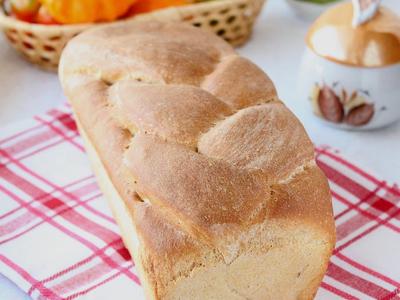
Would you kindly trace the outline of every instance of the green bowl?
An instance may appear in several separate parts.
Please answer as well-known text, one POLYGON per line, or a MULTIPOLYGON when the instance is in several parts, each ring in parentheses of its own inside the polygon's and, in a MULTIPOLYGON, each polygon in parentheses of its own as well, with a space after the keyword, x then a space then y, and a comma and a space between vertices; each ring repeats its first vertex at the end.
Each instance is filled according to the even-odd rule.
POLYGON ((331 7, 337 3, 344 1, 342 0, 286 0, 286 1, 297 16, 301 18, 309 21, 314 20, 320 15, 327 9, 331 7))

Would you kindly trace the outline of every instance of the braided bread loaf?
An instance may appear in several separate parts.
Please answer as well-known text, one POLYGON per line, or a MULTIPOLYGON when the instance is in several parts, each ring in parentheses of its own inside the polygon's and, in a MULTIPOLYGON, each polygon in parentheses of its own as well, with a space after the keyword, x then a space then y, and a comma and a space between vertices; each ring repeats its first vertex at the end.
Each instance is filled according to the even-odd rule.
POLYGON ((237 55, 227 43, 208 32, 183 25, 153 22, 130 25, 116 25, 86 32, 70 42, 63 54, 60 67, 60 78, 66 94, 72 104, 78 124, 101 187, 120 226, 125 243, 134 258, 148 299, 312 299, 325 271, 334 243, 334 229, 330 196, 326 178, 315 164, 313 146, 300 123, 278 98, 272 82, 259 68, 246 59, 237 55))

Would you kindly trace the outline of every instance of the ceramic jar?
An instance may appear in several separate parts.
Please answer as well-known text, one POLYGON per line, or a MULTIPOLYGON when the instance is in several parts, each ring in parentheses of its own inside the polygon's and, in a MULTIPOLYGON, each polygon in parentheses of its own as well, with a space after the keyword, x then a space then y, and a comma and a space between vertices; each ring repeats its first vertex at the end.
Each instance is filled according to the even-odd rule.
POLYGON ((368 22, 356 27, 352 27, 353 6, 349 3, 343 3, 332 8, 319 17, 309 30, 307 37, 307 47, 305 51, 300 72, 299 82, 303 97, 308 98, 309 106, 317 117, 325 123, 343 129, 350 129, 365 130, 379 128, 400 120, 400 18, 387 8, 380 7, 376 15, 368 22))

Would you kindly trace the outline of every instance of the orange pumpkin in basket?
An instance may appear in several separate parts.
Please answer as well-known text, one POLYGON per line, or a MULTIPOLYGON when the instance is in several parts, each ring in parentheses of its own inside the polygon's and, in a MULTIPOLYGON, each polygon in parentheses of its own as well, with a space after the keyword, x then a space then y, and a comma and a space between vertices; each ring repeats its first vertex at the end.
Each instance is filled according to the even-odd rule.
POLYGON ((192 0, 138 0, 136 4, 135 3, 129 12, 129 15, 134 15, 134 14, 150 12, 155 10, 172 6, 179 6, 195 2, 192 0))
POLYGON ((125 14, 128 10, 137 0, 39 0, 47 9, 52 17, 57 21, 63 24, 82 23, 86 23, 102 21, 112 21, 125 14))

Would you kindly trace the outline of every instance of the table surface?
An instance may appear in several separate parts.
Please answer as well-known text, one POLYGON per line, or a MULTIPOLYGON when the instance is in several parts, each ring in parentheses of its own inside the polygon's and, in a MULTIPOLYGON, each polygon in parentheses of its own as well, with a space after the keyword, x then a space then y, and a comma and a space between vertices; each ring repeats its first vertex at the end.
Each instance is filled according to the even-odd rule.
MULTIPOLYGON (((339 150, 343 155, 359 164, 379 177, 390 182, 400 182, 400 122, 384 129, 366 132, 342 131, 324 126, 313 117, 308 106, 307 100, 300 97, 297 92, 297 84, 298 72, 304 45, 304 37, 310 22, 297 18, 283 0, 269 0, 256 24, 254 33, 249 43, 237 50, 243 55, 250 59, 266 71, 276 85, 280 98, 287 104, 303 123, 312 139, 316 145, 328 145, 339 150)), ((66 101, 64 97, 56 74, 43 71, 34 67, 20 58, 7 44, 1 35, 0 40, 0 128, 13 122, 45 111, 66 101)), ((0 299, 24 299, 9 282, 0 276, 0 299)), ((399 0, 384 0, 383 4, 389 6, 400 14, 400 5, 399 0)))

